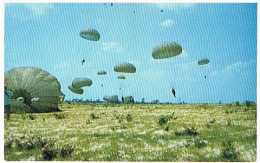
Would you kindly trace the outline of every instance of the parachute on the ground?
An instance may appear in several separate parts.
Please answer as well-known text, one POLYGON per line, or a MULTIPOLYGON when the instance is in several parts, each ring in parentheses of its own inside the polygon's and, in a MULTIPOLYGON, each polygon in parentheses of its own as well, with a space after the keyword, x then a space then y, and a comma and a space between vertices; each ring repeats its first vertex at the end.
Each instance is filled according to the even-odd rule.
POLYGON ((128 63, 122 62, 124 63, 120 63, 115 66, 114 69, 115 72, 128 73, 135 73, 136 71, 136 69, 134 65, 130 63, 128 63))
POLYGON ((84 90, 80 88, 78 89, 73 88, 71 84, 70 86, 69 84, 68 89, 74 93, 79 94, 83 94, 84 90))
POLYGON ((203 58, 205 59, 202 59, 198 61, 198 65, 205 65, 209 63, 209 60, 207 58, 203 58))
POLYGON ((18 97, 17 100, 18 101, 24 102, 24 97, 18 97))
POLYGON ((81 37, 90 41, 98 41, 100 38, 100 34, 94 29, 87 28, 87 29, 81 31, 80 34, 81 37))
POLYGON ((90 86, 92 85, 92 80, 88 78, 77 78, 75 79, 74 79, 72 83, 72 87, 75 89, 80 89, 81 87, 90 86))
POLYGON ((118 78, 118 79, 122 79, 125 80, 127 78, 123 75, 119 75, 118 78))
POLYGON ((103 99, 108 102, 115 103, 119 102, 118 96, 116 95, 112 95, 114 96, 104 96, 103 99))
POLYGON ((31 100, 32 102, 36 102, 40 99, 38 98, 32 98, 31 100))
MULTIPOLYGON (((28 67, 23 67, 19 68, 15 68, 5 73, 5 85, 7 85, 7 89, 13 93, 12 99, 17 99, 19 96, 24 98, 23 104, 28 106, 30 112, 46 112, 55 111, 59 110, 58 107, 60 100, 59 96, 64 94, 61 91, 61 86, 57 78, 53 76, 49 73, 43 70, 38 68, 28 67), (36 102, 32 102, 31 99, 36 97, 40 99, 36 102)), ((16 111, 16 108, 12 108, 11 110, 16 111)), ((12 104, 16 105, 16 100, 12 104)))
POLYGON ((106 75, 108 73, 105 71, 100 71, 96 74, 101 75, 106 75))
POLYGON ((152 56, 155 59, 164 59, 180 55, 182 52, 182 48, 178 43, 174 42, 170 42, 168 43, 160 44, 153 49, 152 56))

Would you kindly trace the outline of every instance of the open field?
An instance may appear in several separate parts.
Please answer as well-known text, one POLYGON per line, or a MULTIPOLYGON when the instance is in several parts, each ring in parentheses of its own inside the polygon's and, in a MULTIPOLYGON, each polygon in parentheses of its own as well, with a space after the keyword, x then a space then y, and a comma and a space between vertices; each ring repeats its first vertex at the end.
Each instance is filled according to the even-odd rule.
POLYGON ((226 104, 192 105, 135 104, 116 105, 94 104, 71 104, 63 103, 59 106, 62 111, 57 113, 25 114, 11 114, 11 121, 5 121, 5 160, 42 160, 46 159, 59 160, 98 161, 208 161, 256 161, 256 131, 257 127, 256 116, 256 106, 252 106, 248 107, 244 105, 232 106, 226 104))

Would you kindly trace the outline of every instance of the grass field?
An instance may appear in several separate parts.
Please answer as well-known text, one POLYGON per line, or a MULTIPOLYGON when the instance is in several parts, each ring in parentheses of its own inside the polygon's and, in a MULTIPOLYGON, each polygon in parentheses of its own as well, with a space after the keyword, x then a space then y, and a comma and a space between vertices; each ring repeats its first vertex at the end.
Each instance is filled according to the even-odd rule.
POLYGON ((117 105, 93 104, 71 104, 63 103, 59 106, 62 112, 33 114, 11 114, 11 121, 5 121, 5 148, 4 155, 6 160, 54 160, 101 161, 194 161, 256 161, 256 131, 257 127, 256 116, 256 106, 247 107, 246 105, 233 106, 225 104, 193 105, 134 104, 117 105))

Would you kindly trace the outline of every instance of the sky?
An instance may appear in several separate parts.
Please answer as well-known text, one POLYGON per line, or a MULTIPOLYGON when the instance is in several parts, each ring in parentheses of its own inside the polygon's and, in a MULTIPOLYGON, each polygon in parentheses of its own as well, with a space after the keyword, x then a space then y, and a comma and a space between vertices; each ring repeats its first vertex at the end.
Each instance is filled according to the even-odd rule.
POLYGON ((125 96, 132 95, 137 102, 145 98, 146 103, 156 99, 162 102, 178 102, 183 101, 189 103, 216 103, 220 100, 224 103, 249 100, 256 102, 257 92, 257 77, 256 73, 257 65, 257 3, 220 3, 189 3, 176 4, 142 3, 120 3, 108 4, 101 3, 97 4, 89 3, 55 3, 37 4, 23 3, 17 4, 5 3, 4 56, 4 72, 19 67, 35 67, 43 69, 57 78, 61 85, 61 90, 66 96, 65 100, 71 100, 75 98, 90 99, 94 100, 101 99, 106 95, 112 95, 125 96), (167 59, 157 60, 153 59, 152 54, 153 49, 158 45, 167 42, 176 42, 182 46, 183 52, 178 56, 167 59), (80 95, 75 94, 68 89, 74 78, 90 78, 94 83, 89 87, 84 87, 84 94, 80 95), (124 74, 127 80, 118 80, 117 76, 122 74, 113 71, 114 66, 122 61, 134 64, 137 72, 133 74, 124 74), (96 42, 87 40, 80 37, 79 32, 87 28, 96 29, 100 34, 100 40, 96 42), (208 65, 200 66, 196 63, 203 58, 207 58, 211 61, 208 65), (98 76, 97 72, 105 69, 108 75, 98 76), (171 87, 176 89, 176 99, 171 92, 171 87), (83 57, 86 62, 82 65, 83 57))

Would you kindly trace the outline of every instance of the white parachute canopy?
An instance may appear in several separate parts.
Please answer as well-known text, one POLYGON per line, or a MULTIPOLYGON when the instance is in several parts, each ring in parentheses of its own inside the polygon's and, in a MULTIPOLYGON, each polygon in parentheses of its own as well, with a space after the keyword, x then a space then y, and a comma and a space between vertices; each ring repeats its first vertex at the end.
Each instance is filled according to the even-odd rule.
POLYGON ((80 32, 80 36, 85 39, 91 41, 98 41, 100 38, 100 34, 94 29, 89 28, 85 29, 80 32))
POLYGON ((74 79, 72 83, 72 87, 75 89, 79 89, 83 87, 90 86, 92 85, 92 80, 88 78, 77 78, 75 79, 74 79))
POLYGON ((136 69, 134 65, 130 63, 128 63, 122 62, 124 63, 120 63, 116 65, 115 64, 114 70, 115 72, 128 73, 135 73, 136 71, 136 69))
POLYGON ((4 81, 7 86, 7 89, 13 92, 13 98, 16 99, 19 97, 23 97, 24 99, 23 103, 31 108, 32 108, 37 112, 46 112, 51 111, 58 110, 58 105, 61 101, 60 100, 60 95, 64 95, 61 91, 61 86, 59 82, 56 77, 53 76, 49 73, 43 70, 38 68, 28 67, 20 67, 22 68, 17 68, 10 70, 9 71, 5 73, 5 79, 4 81), (36 97, 40 99, 35 103, 31 101, 31 100, 36 97))
POLYGON ((168 43, 160 44, 153 49, 152 53, 152 57, 155 59, 165 59, 177 56, 181 54, 182 52, 182 48, 178 43, 174 42, 170 42, 168 43))

